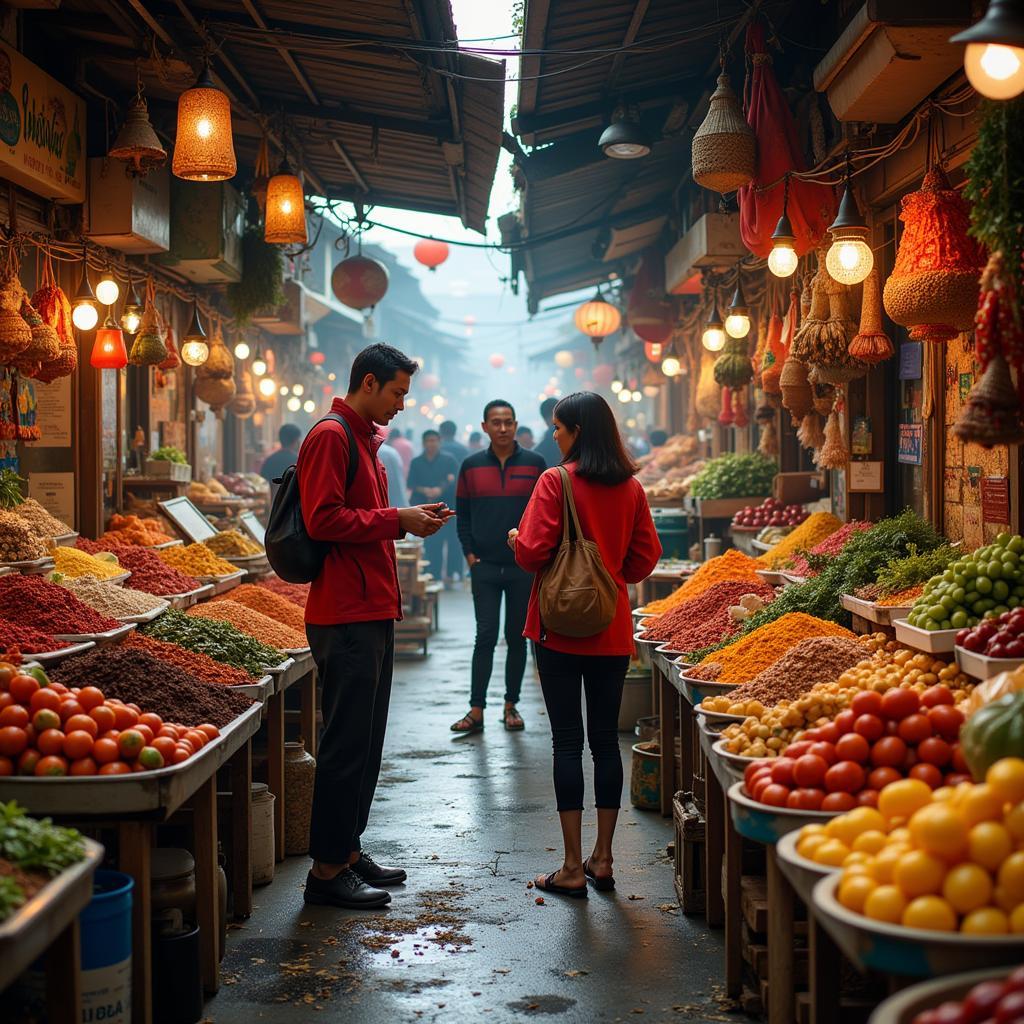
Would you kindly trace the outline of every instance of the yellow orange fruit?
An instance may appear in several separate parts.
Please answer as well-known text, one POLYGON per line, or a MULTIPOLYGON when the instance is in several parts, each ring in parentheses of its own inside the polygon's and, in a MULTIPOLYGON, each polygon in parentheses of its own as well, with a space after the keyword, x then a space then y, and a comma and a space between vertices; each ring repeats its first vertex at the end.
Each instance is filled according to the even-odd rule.
POLYGON ((912 898, 923 895, 936 894, 941 891, 946 873, 946 865, 940 858, 923 850, 911 850, 903 855, 896 863, 892 880, 908 898, 912 898))
POLYGON ((992 896, 993 884, 988 872, 978 865, 971 863, 964 863, 955 866, 947 873, 942 885, 942 895, 959 914, 967 914, 981 907, 988 905, 992 896))
POLYGON ((909 819, 916 811, 932 803, 932 791, 926 783, 916 779, 904 779, 892 783, 881 790, 878 799, 878 811, 887 819, 901 818, 909 819))
POLYGON ((1000 866, 997 877, 998 884, 1004 891, 1008 900, 1015 904, 1024 902, 1024 851, 1018 850, 1010 855, 1000 866))
POLYGON ((976 824, 970 831, 968 837, 968 858, 973 862, 980 865, 990 872, 995 872, 1013 849, 1012 837, 1004 824, 994 821, 986 821, 976 824))
POLYGON ((892 883, 896 864, 900 859, 910 848, 905 844, 890 844, 876 855, 872 867, 872 876, 881 883, 892 883))
POLYGON ((916 898, 909 903, 903 913, 901 922, 905 927, 948 932, 957 930, 957 918, 954 910, 945 899, 934 895, 924 895, 916 898))
POLYGON ((839 886, 837 897, 841 905, 857 913, 863 913, 864 908, 867 898, 877 887, 877 883, 871 878, 865 875, 853 875, 848 877, 844 877, 839 886))
POLYGON ((849 848, 838 839, 829 838, 816 850, 815 857, 816 862, 827 865, 837 867, 841 866, 846 857, 850 852, 849 848))
POLYGON ((881 884, 872 890, 865 901, 863 912, 865 916, 873 920, 894 924, 901 923, 904 912, 907 906, 907 900, 898 887, 891 884, 881 884))
POLYGON ((828 841, 826 836, 821 834, 802 835, 796 845, 796 851, 801 856, 811 860, 815 860, 815 854, 822 844, 828 841))
POLYGON ((986 783, 992 787, 1004 801, 1015 803, 1024 801, 1024 758, 1016 757, 1007 757, 1001 759, 990 766, 986 774, 986 783))
POLYGON ((1017 843, 1024 842, 1024 801, 1022 801, 1008 808, 1004 816, 1003 822, 1010 834, 1017 843))
POLYGON ((1010 931, 1010 921, 1005 912, 995 907, 987 906, 976 909, 968 914, 961 923, 959 931, 969 934, 982 934, 986 935, 1005 934, 1010 931))
POLYGON ((997 792, 995 788, 986 783, 969 787, 958 805, 969 826, 985 821, 1001 821, 1003 814, 1003 806, 1005 802, 997 792))
POLYGON ((855 838, 852 848, 854 852, 860 852, 872 855, 876 854, 882 850, 886 845, 888 840, 884 832, 877 830, 868 830, 860 834, 855 838))
POLYGON ((923 807, 914 814, 909 823, 912 840, 918 848, 941 857, 950 862, 955 862, 967 851, 968 827, 965 818, 959 810, 948 803, 939 803, 923 807))
POLYGON ((1009 919, 1010 929, 1013 933, 1018 934, 1024 933, 1024 902, 1015 907, 1009 914, 1009 919))

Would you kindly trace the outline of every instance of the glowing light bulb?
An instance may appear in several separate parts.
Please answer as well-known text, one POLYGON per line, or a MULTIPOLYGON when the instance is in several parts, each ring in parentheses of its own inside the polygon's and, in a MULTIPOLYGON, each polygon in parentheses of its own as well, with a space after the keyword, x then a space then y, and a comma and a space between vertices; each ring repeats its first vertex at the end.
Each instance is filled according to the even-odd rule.
POLYGON ((300 383, 296 383, 292 388, 292 394, 296 396, 302 396, 305 390, 304 385, 300 383))
POLYGON ((287 407, 290 412, 296 412, 300 410, 302 404, 301 399, 296 396, 291 396, 287 402, 287 407))
POLYGON ((618 401, 623 404, 629 403, 631 400, 631 391, 621 387, 617 394, 618 401))
POLYGON ((988 98, 998 100, 1010 99, 1024 92, 1024 49, 995 43, 971 43, 966 47, 964 63, 966 75, 971 84, 979 93, 988 98))
POLYGON ((767 261, 770 272, 775 276, 781 278, 790 277, 797 269, 799 258, 791 244, 776 244, 769 254, 767 261))
POLYGON ((104 273, 103 277, 96 285, 96 295, 99 302, 106 306, 110 306, 117 302, 120 294, 120 289, 118 284, 109 271, 104 273))
POLYGON ((644 396, 640 390, 636 390, 631 393, 631 398, 632 402, 636 403, 641 402, 644 396))
POLYGON ((247 359, 250 354, 250 347, 245 341, 239 341, 234 348, 234 353, 235 357, 241 360, 247 359))
POLYGON ((194 366, 201 365, 206 362, 209 354, 209 346, 205 341, 193 340, 188 340, 181 346, 180 353, 182 360, 188 364, 194 366))
POLYGON ((258 377, 263 377, 267 371, 267 363, 261 358, 258 357, 253 361, 251 369, 253 374, 258 377))
POLYGON ((121 315, 120 324, 124 332, 130 335, 136 334, 141 324, 141 315, 133 310, 127 310, 121 315))
POLYGON ((72 313, 72 319, 76 328, 83 331, 88 331, 93 329, 96 325, 99 318, 98 311, 95 305, 83 302, 75 306, 72 313))
POLYGON ((279 389, 279 394, 283 397, 289 395, 289 389, 287 385, 281 385, 279 389))
POLYGON ((265 397, 270 397, 274 395, 277 389, 277 385, 273 379, 269 377, 262 377, 258 384, 258 388, 261 395, 265 397))
POLYGON ((725 322, 725 332, 732 338, 739 339, 747 336, 750 330, 750 318, 747 314, 741 313, 731 313, 727 315, 725 322))
POLYGON ((667 356, 662 363, 661 368, 664 375, 671 378, 678 376, 681 370, 681 362, 676 356, 667 356))
POLYGON ((615 379, 610 383, 610 389, 613 393, 618 394, 622 392, 624 385, 621 380, 615 379))
POLYGON ((203 117, 196 122, 196 133, 200 138, 205 139, 209 138, 213 131, 213 125, 209 118, 203 117))
POLYGON ((282 213, 287 214, 291 213, 292 209, 292 205, 291 200, 286 198, 281 202, 280 207, 282 213))
POLYGON ((316 407, 315 402, 311 399, 307 399, 303 404, 302 408, 306 413, 310 414, 314 412, 316 407))
POLYGON ((835 238, 826 255, 826 266, 829 273, 837 282, 847 285, 857 284, 865 280, 873 268, 874 260, 871 248, 862 238, 848 237, 835 238))
POLYGON ((431 400, 433 405, 436 409, 442 409, 446 404, 446 399, 441 395, 434 395, 431 400))
POLYGON ((336 381, 337 377, 336 372, 330 372, 328 375, 328 381, 332 382, 336 381))

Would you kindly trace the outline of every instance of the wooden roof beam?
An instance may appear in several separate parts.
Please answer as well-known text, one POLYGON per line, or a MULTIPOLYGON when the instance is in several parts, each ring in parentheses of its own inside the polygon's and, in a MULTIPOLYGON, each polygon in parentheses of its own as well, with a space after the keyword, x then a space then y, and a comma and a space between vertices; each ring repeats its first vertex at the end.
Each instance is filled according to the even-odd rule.
POLYGON ((448 131, 450 124, 448 117, 420 120, 396 116, 370 114, 344 106, 284 101, 277 106, 286 116, 320 120, 331 123, 361 126, 386 131, 391 131, 449 142, 448 131))
MULTIPOLYGON (((545 46, 550 6, 550 0, 528 0, 525 4, 525 24, 523 33, 522 46, 523 50, 540 50, 545 46)), ((520 68, 520 81, 517 110, 526 115, 532 115, 535 110, 539 84, 539 75, 542 62, 542 56, 528 53, 522 57, 520 68)))
MULTIPOLYGON (((630 22, 624 35, 622 44, 623 48, 632 46, 635 42, 650 5, 650 0, 637 0, 630 22)), ((624 49, 614 56, 606 81, 605 93, 613 93, 628 52, 624 49)))

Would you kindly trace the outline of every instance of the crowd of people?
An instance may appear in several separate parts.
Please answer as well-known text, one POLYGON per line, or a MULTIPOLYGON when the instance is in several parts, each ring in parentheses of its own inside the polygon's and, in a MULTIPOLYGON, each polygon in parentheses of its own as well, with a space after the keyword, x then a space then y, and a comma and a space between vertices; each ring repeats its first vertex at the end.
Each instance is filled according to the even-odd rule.
POLYGON ((410 534, 421 538, 434 577, 454 579, 468 570, 476 623, 467 712, 450 727, 464 737, 484 731, 486 702, 504 604, 505 684, 501 724, 511 733, 526 728, 517 707, 532 641, 552 735, 554 788, 565 848, 562 866, 535 878, 538 889, 569 897, 586 898, 589 883, 602 890, 614 887, 612 843, 624 783, 617 728, 623 685, 634 643, 627 586, 649 576, 662 552, 633 458, 608 404, 595 393, 578 392, 540 406, 544 427, 538 444, 509 401, 495 396, 482 409, 481 429, 462 444, 451 420, 423 433, 421 454, 415 454, 411 439, 389 423, 401 412, 418 364, 395 348, 378 342, 354 359, 347 392, 302 440, 292 425, 281 427, 280 446, 265 462, 262 475, 275 480, 294 463, 297 489, 284 486, 273 507, 297 494, 305 533, 326 552, 306 605, 306 631, 322 686, 323 725, 314 787, 306 902, 350 908, 376 908, 392 900, 387 888, 406 881, 404 868, 380 866, 362 847, 380 769, 393 674, 395 621, 402 613, 393 542, 410 534), (598 834, 589 858, 582 851, 584 692, 586 696, 586 738, 593 757, 598 834))

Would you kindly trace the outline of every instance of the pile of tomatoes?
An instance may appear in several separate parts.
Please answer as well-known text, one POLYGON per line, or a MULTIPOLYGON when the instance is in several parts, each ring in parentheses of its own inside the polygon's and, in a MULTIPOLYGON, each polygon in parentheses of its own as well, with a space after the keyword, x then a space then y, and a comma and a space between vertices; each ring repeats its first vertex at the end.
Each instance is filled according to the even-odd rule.
POLYGON ((1017 1024, 1024 1019, 1024 967, 1018 967, 1002 980, 994 979, 980 982, 972 987, 962 1001, 948 1001, 934 1008, 920 1012, 913 1019, 912 1024, 1017 1024))
POLYGON ((0 775, 71 776, 117 775, 157 769, 184 761, 220 734, 218 729, 208 723, 193 729, 163 722, 157 714, 142 712, 138 706, 107 698, 97 687, 69 688, 46 679, 45 674, 22 673, 12 666, 0 665, 0 775))
POLYGON ((831 723, 807 731, 778 758, 753 762, 745 771, 744 782, 748 793, 756 800, 771 806, 834 812, 848 811, 856 806, 877 806, 879 790, 901 778, 912 778, 924 782, 932 789, 972 780, 957 741, 964 715, 954 704, 953 693, 941 683, 921 692, 905 688, 893 688, 882 694, 870 689, 856 693, 849 708, 838 714, 831 723))

